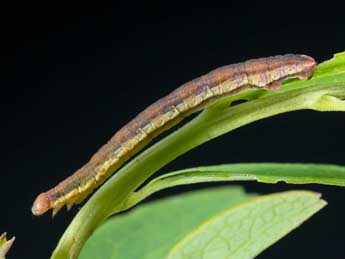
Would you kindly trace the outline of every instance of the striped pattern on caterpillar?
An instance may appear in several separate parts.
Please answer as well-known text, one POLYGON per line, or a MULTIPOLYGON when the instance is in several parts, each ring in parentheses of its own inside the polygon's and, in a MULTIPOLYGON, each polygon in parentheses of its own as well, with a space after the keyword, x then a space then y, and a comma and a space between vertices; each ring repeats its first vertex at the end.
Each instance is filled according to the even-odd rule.
POLYGON ((316 63, 314 59, 305 55, 287 54, 264 58, 254 59, 244 62, 221 67, 184 84, 166 96, 151 105, 118 131, 110 140, 95 153, 89 161, 72 175, 53 188, 39 195, 33 204, 32 211, 33 215, 41 215, 53 208, 53 216, 65 205, 69 208, 73 205, 81 202, 96 188, 100 185, 131 157, 139 151, 155 137, 178 123, 187 116, 206 107, 218 99, 230 95, 234 94, 249 88, 280 89, 280 82, 288 78, 309 79, 313 73, 316 63))

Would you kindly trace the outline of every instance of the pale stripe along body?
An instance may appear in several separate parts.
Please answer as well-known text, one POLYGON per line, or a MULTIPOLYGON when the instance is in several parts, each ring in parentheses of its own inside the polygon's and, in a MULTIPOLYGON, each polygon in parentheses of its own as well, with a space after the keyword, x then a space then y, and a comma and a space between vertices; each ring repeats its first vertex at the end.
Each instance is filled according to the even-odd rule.
POLYGON ((281 81, 287 78, 295 78, 308 79, 312 74, 316 64, 313 58, 303 55, 286 55, 255 59, 240 63, 226 66, 216 69, 207 74, 182 85, 171 93, 151 105, 116 133, 86 164, 69 177, 50 190, 40 194, 36 199, 32 209, 33 215, 40 215, 53 208, 53 215, 65 204, 69 207, 76 203, 82 202, 95 188, 101 184, 115 171, 156 136, 175 125, 188 115, 203 108, 221 97, 227 96, 249 88, 255 88, 274 89, 279 88, 281 81))

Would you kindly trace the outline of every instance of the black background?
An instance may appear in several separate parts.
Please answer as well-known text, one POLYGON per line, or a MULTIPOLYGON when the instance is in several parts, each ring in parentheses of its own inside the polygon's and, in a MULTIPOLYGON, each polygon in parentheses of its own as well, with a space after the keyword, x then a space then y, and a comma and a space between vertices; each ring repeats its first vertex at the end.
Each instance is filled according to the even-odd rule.
MULTIPOLYGON (((18 238, 8 258, 48 258, 68 223, 77 211, 77 206, 68 214, 63 209, 53 221, 50 215, 42 217, 33 217, 30 211, 32 202, 37 194, 53 186, 80 166, 123 125, 152 102, 165 95, 181 84, 217 67, 253 58, 288 53, 304 53, 312 56, 319 61, 329 59, 333 53, 345 50, 345 39, 343 11, 342 7, 327 8, 303 7, 299 5, 283 6, 279 3, 263 5, 243 1, 215 7, 151 3, 145 4, 130 3, 126 6, 113 2, 74 3, 52 2, 45 3, 29 1, 24 3, 1 4, 1 57, 0 61, 1 117, 3 122, 1 138, 1 162, 0 195, 1 199, 0 232, 7 231, 10 236, 14 235, 18 238)), ((320 113, 312 111, 299 111, 259 121, 216 139, 193 150, 164 168, 161 172, 201 165, 240 162, 312 162, 344 164, 344 143, 345 115, 341 113, 320 113)), ((249 192, 268 193, 291 189, 308 189, 322 192, 329 205, 300 228, 261 254, 258 258, 345 258, 344 189, 314 185, 302 186, 289 186, 285 184, 269 185, 254 183, 242 183, 249 192)), ((198 187, 192 186, 162 192, 153 196, 155 198, 198 187)))

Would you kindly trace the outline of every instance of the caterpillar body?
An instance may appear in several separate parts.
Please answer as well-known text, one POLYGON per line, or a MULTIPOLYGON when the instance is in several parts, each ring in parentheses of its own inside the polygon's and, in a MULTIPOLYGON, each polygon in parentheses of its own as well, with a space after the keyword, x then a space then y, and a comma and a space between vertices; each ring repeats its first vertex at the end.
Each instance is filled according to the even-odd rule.
POLYGON ((184 84, 166 96, 151 105, 118 131, 111 139, 94 154, 88 162, 73 174, 51 189, 38 195, 32 207, 32 214, 41 215, 53 208, 53 216, 65 205, 69 208, 73 205, 81 202, 97 187, 101 184, 130 158, 139 151, 155 137, 178 123, 187 116, 206 107, 218 99, 230 95, 234 94, 249 88, 279 89, 281 82, 288 78, 308 79, 312 76, 316 63, 314 59, 305 55, 288 54, 249 60, 244 62, 221 67, 184 84))

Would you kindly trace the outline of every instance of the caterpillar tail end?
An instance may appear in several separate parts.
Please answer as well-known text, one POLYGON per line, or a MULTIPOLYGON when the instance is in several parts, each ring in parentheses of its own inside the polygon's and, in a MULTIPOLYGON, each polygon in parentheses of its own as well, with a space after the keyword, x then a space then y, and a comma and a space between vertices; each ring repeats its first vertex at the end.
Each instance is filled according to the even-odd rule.
POLYGON ((42 215, 52 208, 51 203, 47 194, 48 193, 41 193, 35 200, 31 210, 33 215, 38 216, 42 215))

